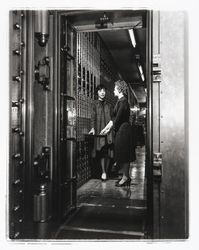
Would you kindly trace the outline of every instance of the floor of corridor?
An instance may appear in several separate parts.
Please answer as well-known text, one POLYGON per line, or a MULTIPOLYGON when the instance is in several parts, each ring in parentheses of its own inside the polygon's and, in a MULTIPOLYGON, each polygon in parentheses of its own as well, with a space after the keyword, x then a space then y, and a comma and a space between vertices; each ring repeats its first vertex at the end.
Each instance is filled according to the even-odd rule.
POLYGON ((131 183, 130 187, 115 187, 115 182, 118 177, 109 176, 107 181, 103 182, 99 179, 91 179, 77 190, 77 210, 73 217, 61 226, 56 236, 57 239, 139 239, 144 238, 146 211, 146 204, 145 161, 145 147, 138 147, 136 150, 136 161, 132 163, 130 169, 131 183))

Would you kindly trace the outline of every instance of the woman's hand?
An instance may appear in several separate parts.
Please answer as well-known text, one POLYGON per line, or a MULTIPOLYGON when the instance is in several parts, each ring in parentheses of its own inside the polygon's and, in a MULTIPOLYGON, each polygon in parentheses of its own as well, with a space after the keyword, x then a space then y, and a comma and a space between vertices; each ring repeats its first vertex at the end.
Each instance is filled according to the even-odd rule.
POLYGON ((96 135, 95 134, 95 129, 93 127, 89 132, 88 134, 96 135))
POLYGON ((100 135, 104 135, 108 134, 113 126, 113 122, 111 119, 104 129, 101 130, 100 135))
POLYGON ((109 133, 110 129, 103 128, 105 129, 101 130, 100 135, 105 135, 109 133))

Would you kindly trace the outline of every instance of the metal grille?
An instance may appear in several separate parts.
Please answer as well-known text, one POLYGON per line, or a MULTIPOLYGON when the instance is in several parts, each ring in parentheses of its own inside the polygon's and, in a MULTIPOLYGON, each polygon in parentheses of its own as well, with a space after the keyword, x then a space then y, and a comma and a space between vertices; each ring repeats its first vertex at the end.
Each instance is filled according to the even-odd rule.
POLYGON ((77 177, 78 185, 80 185, 90 178, 91 174, 91 170, 89 165, 89 161, 88 142, 84 141, 84 135, 89 132, 90 128, 91 109, 95 95, 95 91, 96 87, 100 82, 100 52, 99 39, 95 33, 78 33, 77 36, 77 177))

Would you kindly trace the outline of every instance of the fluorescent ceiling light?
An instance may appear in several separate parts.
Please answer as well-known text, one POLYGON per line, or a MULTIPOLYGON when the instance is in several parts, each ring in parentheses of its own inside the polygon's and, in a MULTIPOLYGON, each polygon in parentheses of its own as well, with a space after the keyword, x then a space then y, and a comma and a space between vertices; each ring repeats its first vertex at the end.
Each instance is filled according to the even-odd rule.
POLYGON ((131 42, 134 48, 136 47, 136 42, 133 29, 129 29, 131 30, 128 30, 130 36, 131 42))
POLYGON ((139 64, 138 66, 141 76, 143 73, 142 66, 139 64))
POLYGON ((144 74, 143 73, 141 76, 143 83, 145 80, 144 74))
POLYGON ((142 67, 139 63, 138 67, 140 72, 141 78, 144 83, 145 79, 142 67))

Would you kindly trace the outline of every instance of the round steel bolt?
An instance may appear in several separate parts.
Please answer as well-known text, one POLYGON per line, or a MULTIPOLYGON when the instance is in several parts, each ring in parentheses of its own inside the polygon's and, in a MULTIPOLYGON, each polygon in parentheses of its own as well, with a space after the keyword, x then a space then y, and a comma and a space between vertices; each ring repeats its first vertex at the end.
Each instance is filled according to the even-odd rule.
POLYGON ((14 25, 14 29, 16 29, 20 30, 21 28, 21 26, 17 23, 15 24, 14 25))

